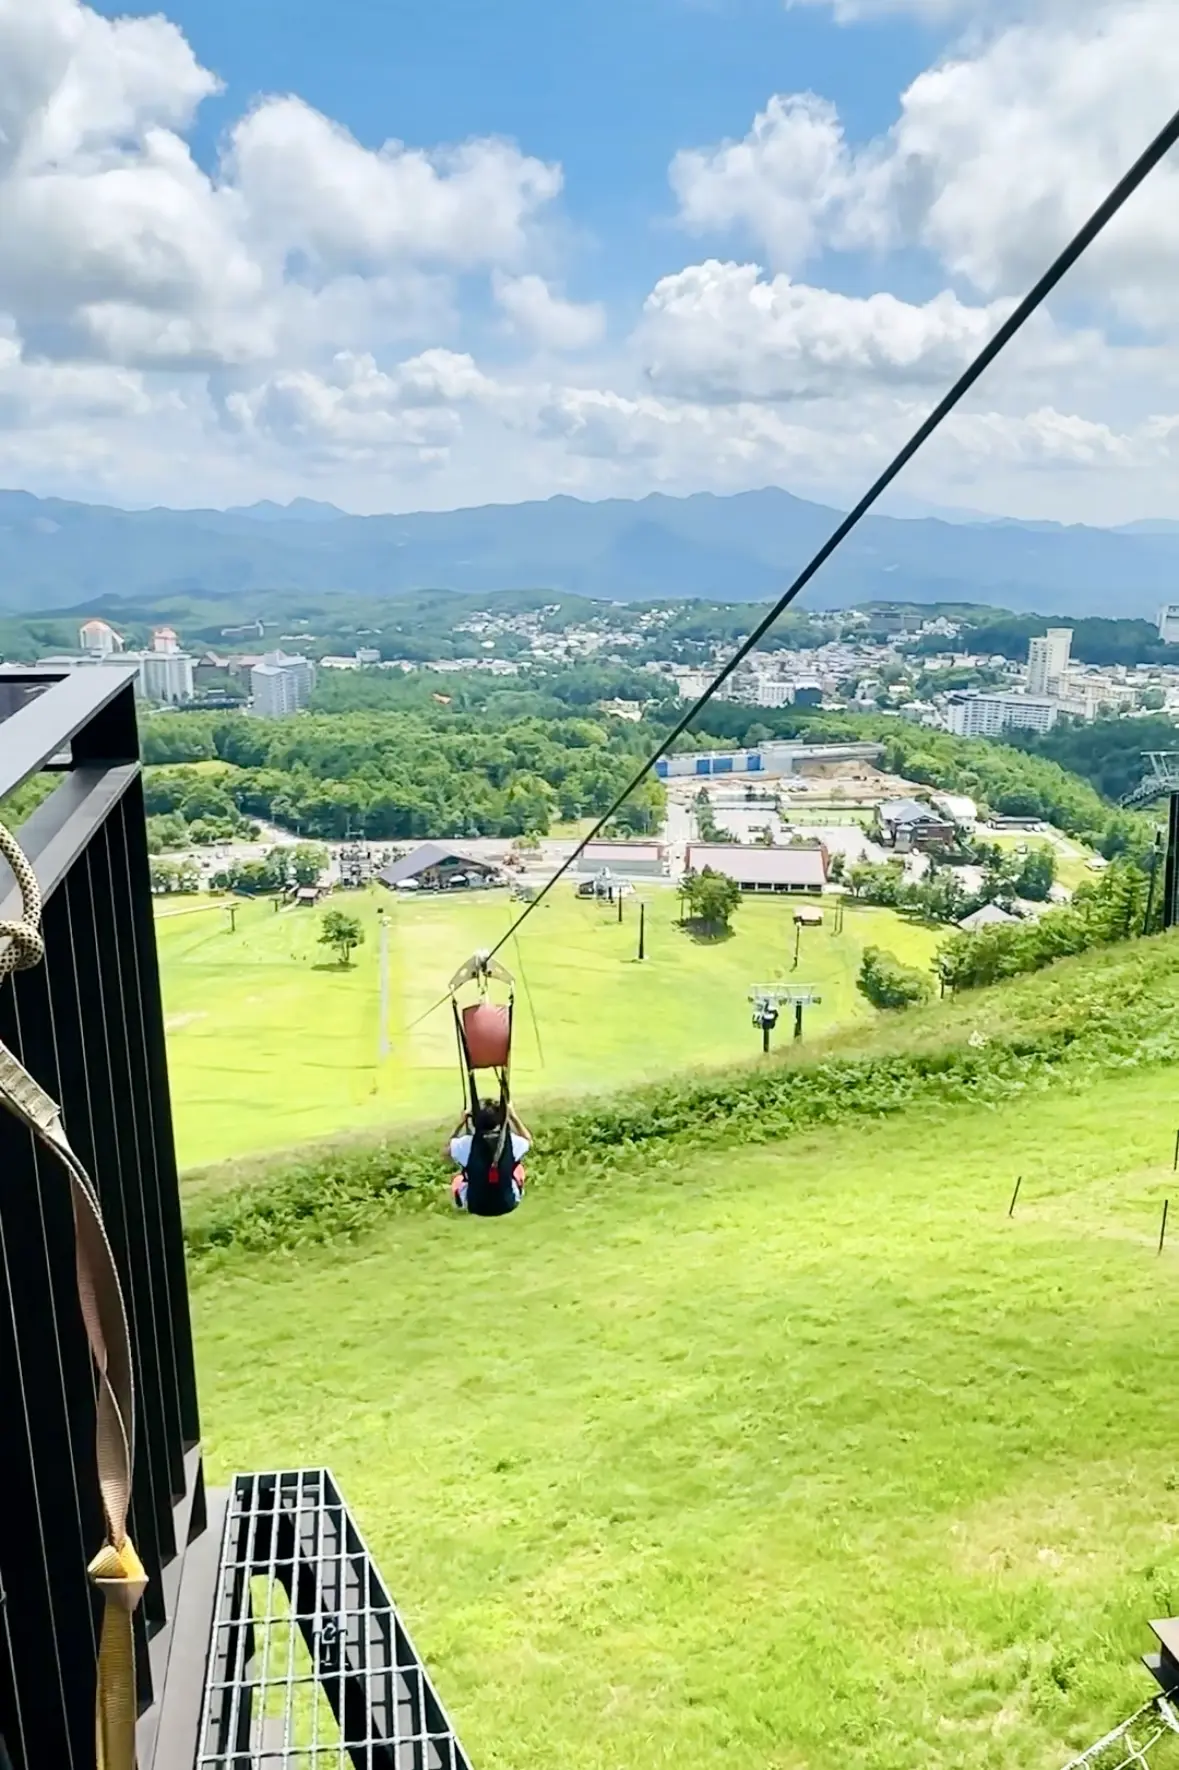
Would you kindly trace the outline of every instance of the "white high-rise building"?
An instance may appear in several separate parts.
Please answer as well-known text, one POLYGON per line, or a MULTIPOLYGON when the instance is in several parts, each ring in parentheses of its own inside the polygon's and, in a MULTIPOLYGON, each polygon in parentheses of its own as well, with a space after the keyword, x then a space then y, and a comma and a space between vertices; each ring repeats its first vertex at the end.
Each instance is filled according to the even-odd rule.
POLYGON ((314 684, 314 666, 306 657, 288 656, 280 651, 265 655, 262 661, 250 670, 254 712, 263 717, 280 717, 295 713, 308 704, 314 684))
POLYGON ((79 633, 79 645, 82 652, 94 657, 107 657, 123 650, 123 638, 105 621, 95 618, 82 623, 79 633))
POLYGON ((1169 604, 1160 609, 1158 617, 1158 627, 1159 637, 1165 645, 1179 644, 1179 605, 1169 604))
POLYGON ((180 652, 178 647, 172 651, 153 650, 137 653, 127 654, 129 661, 138 662, 141 693, 146 700, 166 704, 178 704, 191 700, 195 694, 194 661, 190 655, 180 652))
POLYGON ((793 703, 794 693, 792 683, 782 678, 759 674, 755 679, 755 705, 766 708, 783 708, 793 703))
POLYGON ((1055 698, 1015 694, 966 695, 950 697, 947 709, 949 730, 956 735, 968 737, 997 735, 1006 729, 1020 728, 1044 731, 1052 728, 1061 709, 1055 698))
POLYGON ((1032 696, 1059 696, 1063 691, 1071 654, 1072 629, 1048 629, 1046 635, 1030 640, 1027 676, 1028 694, 1032 696))

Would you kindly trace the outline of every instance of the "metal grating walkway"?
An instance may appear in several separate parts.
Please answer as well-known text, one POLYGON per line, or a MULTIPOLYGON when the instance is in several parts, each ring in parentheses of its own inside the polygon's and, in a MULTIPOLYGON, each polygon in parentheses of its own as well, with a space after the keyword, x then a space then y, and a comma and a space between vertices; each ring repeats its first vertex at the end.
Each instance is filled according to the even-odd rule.
POLYGON ((196 1770, 470 1770, 464 1753, 328 1470, 239 1475, 233 1485, 226 1520, 196 1770))

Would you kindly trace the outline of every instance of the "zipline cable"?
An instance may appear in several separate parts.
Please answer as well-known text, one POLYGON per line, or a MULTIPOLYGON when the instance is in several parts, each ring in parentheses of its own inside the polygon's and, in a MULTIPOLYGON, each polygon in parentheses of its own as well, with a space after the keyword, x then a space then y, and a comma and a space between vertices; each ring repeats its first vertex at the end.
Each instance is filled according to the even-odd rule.
POLYGON ((515 948, 517 973, 521 982, 528 1007, 537 1047, 538 1056, 542 1068, 546 1067, 543 1045, 538 1018, 524 965, 517 932, 512 930, 515 948))
POLYGON ((687 730, 720 689, 873 506, 1042 304, 1179 140, 1179 116, 1176 112, 908 441, 720 671, 575 848, 491 950, 491 956, 497 955, 637 788, 655 764, 687 730))

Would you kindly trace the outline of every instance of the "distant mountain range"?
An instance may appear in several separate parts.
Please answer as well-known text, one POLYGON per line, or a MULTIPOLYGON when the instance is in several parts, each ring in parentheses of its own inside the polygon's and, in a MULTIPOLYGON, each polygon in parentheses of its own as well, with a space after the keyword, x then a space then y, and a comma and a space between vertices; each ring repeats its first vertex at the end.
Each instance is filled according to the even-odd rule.
MULTIPOLYGON (((149 598, 194 591, 231 598, 247 612, 251 591, 343 591, 390 598, 427 587, 484 595, 506 590, 540 589, 620 600, 693 597, 732 601, 768 599, 780 591, 833 528, 839 512, 770 488, 728 497, 702 495, 588 502, 561 495, 543 502, 361 518, 304 498, 286 507, 269 502, 227 511, 125 510, 0 491, 0 610, 11 613, 72 607, 108 595, 149 598)), ((1118 530, 1011 521, 954 521, 873 516, 865 520, 805 594, 810 608, 834 608, 872 600, 967 602, 1029 612, 1058 611, 1082 615, 1152 615, 1162 601, 1179 600, 1179 523, 1149 520, 1118 530)))

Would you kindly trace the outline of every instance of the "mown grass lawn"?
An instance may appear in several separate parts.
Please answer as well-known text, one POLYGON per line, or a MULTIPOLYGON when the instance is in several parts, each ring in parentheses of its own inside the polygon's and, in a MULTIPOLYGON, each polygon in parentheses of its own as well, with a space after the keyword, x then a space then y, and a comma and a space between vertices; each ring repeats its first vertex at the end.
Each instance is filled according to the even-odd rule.
POLYGON ((591 1150, 583 1186, 547 1191, 541 1151, 525 1210, 488 1224, 421 1210, 388 1217, 360 1245, 265 1261, 236 1258, 196 1283, 195 1309, 207 1448, 214 1479, 241 1468, 330 1464, 354 1507, 480 1770, 634 1770, 638 1765, 739 1770, 1050 1770, 1145 1697, 1146 1619, 1179 1611, 1179 1447, 1171 1380, 1179 1242, 1160 1259, 1154 1250, 1177 1113, 1171 1076, 1161 1070, 1026 1097, 995 1112, 972 1107, 809 1134, 788 1143, 638 1169, 595 1191, 591 1150), (1025 1177, 1014 1221, 1006 1213, 1016 1173, 1025 1177))
MULTIPOLYGON (((520 909, 502 893, 399 898, 373 892, 347 900, 366 925, 366 940, 351 967, 342 971, 317 941, 321 914, 304 908, 275 911, 270 903, 239 903, 235 933, 220 904, 190 914, 165 904, 157 920, 180 1162, 190 1166, 386 1123, 458 1115, 459 1091, 452 1021, 446 1008, 413 1025, 438 999, 454 969, 475 950, 496 943, 520 909), (378 908, 390 917, 390 1056, 379 1060, 378 908)), ((799 971, 792 973, 795 899, 748 899, 739 907, 730 941, 698 944, 677 925, 677 899, 671 890, 650 887, 647 896, 647 959, 636 962, 638 901, 628 898, 621 927, 612 908, 580 900, 562 883, 502 956, 519 977, 514 1069, 520 1103, 654 1076, 756 1052, 746 991, 758 982, 795 981, 820 988, 823 1005, 807 1013, 811 1035, 872 1013, 854 987, 864 945, 881 944, 914 963, 928 965, 940 936, 889 911, 849 907, 842 935, 831 934, 831 903, 824 928, 804 931, 799 971)))

